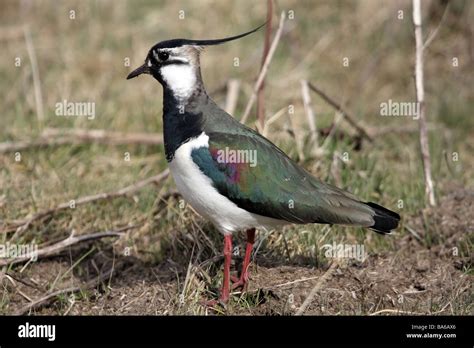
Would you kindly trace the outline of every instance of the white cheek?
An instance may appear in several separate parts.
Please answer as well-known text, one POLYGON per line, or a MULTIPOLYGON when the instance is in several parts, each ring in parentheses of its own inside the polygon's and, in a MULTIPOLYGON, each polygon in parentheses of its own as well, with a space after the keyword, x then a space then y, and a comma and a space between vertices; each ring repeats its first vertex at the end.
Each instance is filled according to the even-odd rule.
POLYGON ((176 97, 180 99, 185 99, 189 98, 192 94, 195 88, 196 82, 196 73, 191 65, 183 64, 178 65, 166 65, 161 68, 161 74, 164 80, 168 86, 173 92, 176 97))

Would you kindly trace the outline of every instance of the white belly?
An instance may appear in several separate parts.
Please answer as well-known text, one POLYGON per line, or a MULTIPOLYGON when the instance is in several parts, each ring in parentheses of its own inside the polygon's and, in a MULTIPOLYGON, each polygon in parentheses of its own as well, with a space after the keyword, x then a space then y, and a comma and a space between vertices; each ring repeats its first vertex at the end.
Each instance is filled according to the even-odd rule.
POLYGON ((270 227, 284 224, 284 221, 274 219, 251 213, 238 207, 237 205, 221 194, 213 187, 211 179, 204 175, 199 168, 192 160, 191 153, 194 148, 208 147, 208 141, 209 137, 203 132, 200 136, 184 144, 176 150, 175 155, 169 166, 177 187, 184 198, 199 214, 208 219, 223 233, 227 234, 254 227, 258 228, 263 227, 270 227))

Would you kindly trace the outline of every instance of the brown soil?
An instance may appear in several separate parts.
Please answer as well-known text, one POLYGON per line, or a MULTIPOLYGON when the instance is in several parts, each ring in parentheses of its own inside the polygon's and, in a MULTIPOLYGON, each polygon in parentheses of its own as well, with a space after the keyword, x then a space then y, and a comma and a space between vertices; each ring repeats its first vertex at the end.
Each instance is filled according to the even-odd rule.
MULTIPOLYGON (((474 227, 472 216, 474 209, 474 192, 460 189, 442 199, 437 208, 426 210, 404 220, 418 236, 407 232, 396 236, 394 251, 369 256, 364 262, 352 261, 346 262, 335 270, 317 294, 305 314, 329 315, 340 314, 368 314, 383 310, 438 314, 472 314, 472 275, 467 271, 472 265, 472 251, 469 257, 474 227), (426 233, 430 228, 436 232, 426 233)), ((187 264, 177 265, 170 260, 159 264, 152 264, 127 256, 116 262, 114 273, 110 280, 77 296, 73 306, 68 300, 68 294, 61 299, 57 299, 35 311, 36 314, 58 314, 83 315, 157 314, 216 313, 195 303, 179 304, 179 295, 182 290, 187 264)), ((275 264, 261 256, 251 270, 251 281, 247 294, 236 294, 225 312, 229 314, 248 315, 271 315, 294 314, 328 267, 311 268, 298 265, 275 264), (307 278, 311 280, 298 281, 307 278)), ((10 273, 20 280, 24 278, 26 285, 17 280, 18 291, 10 291, 8 312, 13 313, 28 303, 25 296, 35 299, 41 298, 46 290, 53 284, 58 274, 62 274, 72 265, 68 256, 36 262, 20 274, 19 267, 10 273)), ((113 259, 108 250, 100 250, 87 268, 74 272, 67 282, 57 279, 56 288, 65 288, 72 285, 82 285, 101 269, 107 269, 113 259)), ((194 279, 188 288, 207 286, 205 281, 194 279)), ((3 279, 2 283, 11 286, 11 282, 3 279)))

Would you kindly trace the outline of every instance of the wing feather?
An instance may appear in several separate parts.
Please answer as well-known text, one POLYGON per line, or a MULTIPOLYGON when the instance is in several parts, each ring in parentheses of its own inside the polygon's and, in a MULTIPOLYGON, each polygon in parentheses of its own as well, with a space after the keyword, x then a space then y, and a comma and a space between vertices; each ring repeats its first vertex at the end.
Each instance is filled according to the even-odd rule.
POLYGON ((292 160, 277 147, 267 139, 252 131, 247 133, 212 132, 207 134, 209 138, 209 146, 193 150, 192 155, 193 160, 204 174, 211 178, 217 190, 242 208, 253 213, 294 223, 316 223, 345 224, 365 226, 371 226, 374 222, 372 209, 357 199, 354 195, 318 180, 292 160), (228 156, 222 154, 243 151, 254 151, 257 160, 253 163, 242 161, 238 162, 236 157, 228 156))

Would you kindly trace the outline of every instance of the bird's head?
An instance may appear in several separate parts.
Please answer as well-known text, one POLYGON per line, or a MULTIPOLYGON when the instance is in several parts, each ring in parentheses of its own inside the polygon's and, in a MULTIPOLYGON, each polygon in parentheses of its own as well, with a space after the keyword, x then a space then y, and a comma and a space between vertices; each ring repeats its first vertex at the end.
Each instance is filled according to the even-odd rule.
POLYGON ((150 49, 146 57, 144 64, 139 67, 130 73, 126 78, 129 79, 136 77, 142 74, 150 74, 166 88, 170 89, 176 97, 186 99, 192 94, 198 84, 202 83, 200 73, 200 53, 205 46, 216 45, 241 38, 250 34, 261 28, 264 24, 257 28, 245 33, 238 35, 221 39, 203 40, 175 39, 159 42, 150 49))

